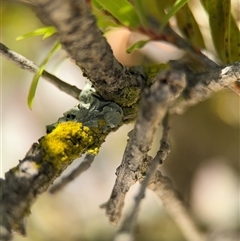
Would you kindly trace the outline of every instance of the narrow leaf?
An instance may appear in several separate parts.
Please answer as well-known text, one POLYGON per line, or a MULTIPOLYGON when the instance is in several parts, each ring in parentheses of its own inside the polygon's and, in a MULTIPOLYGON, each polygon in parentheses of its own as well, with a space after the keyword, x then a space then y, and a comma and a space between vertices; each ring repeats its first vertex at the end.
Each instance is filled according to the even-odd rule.
POLYGON ((22 40, 28 38, 41 35, 44 35, 43 39, 47 38, 45 36, 49 37, 50 36, 55 33, 56 33, 56 29, 54 27, 50 26, 49 27, 45 27, 34 30, 35 31, 30 32, 16 38, 18 39, 15 40, 19 41, 17 40, 22 40))
POLYGON ((139 48, 145 47, 143 46, 151 40, 141 40, 137 42, 127 49, 126 52, 129 54, 136 50, 141 49, 139 48))
POLYGON ((120 26, 119 25, 115 23, 112 19, 104 16, 96 16, 97 20, 97 24, 98 26, 103 32, 104 33, 111 28, 115 28, 120 26))
POLYGON ((32 109, 32 107, 36 91, 36 90, 38 83, 39 79, 41 76, 47 63, 54 53, 60 49, 61 48, 61 44, 58 42, 57 42, 49 53, 45 58, 41 64, 37 72, 34 76, 33 80, 32 80, 28 96, 28 100, 27 100, 29 108, 32 109))
POLYGON ((92 13, 95 15, 97 22, 98 27, 105 33, 109 28, 114 27, 119 27, 119 24, 116 23, 116 19, 111 15, 107 14, 99 8, 98 3, 93 5, 93 2, 96 2, 96 0, 95 0, 92 2, 92 13))
POLYGON ((44 40, 49 37, 56 33, 57 32, 55 28, 53 29, 52 30, 47 32, 43 37, 42 39, 44 40))
POLYGON ((202 5, 203 5, 208 13, 209 17, 209 23, 211 31, 211 34, 215 49, 219 57, 223 63, 228 63, 234 61, 240 60, 240 48, 239 44, 240 40, 240 32, 236 23, 236 22, 231 14, 231 0, 201 0, 202 5))
POLYGON ((196 21, 187 3, 186 5, 181 8, 176 14, 176 18, 178 27, 182 33, 189 41, 192 45, 197 47, 200 48, 205 48, 205 46, 203 38, 197 22, 196 21))
POLYGON ((160 29, 160 31, 162 31, 168 22, 170 18, 174 16, 188 1, 189 0, 177 0, 174 4, 172 8, 170 10, 166 15, 162 21, 160 29))
MULTIPOLYGON (((166 16, 166 9, 172 8, 170 7, 177 1, 175 0, 162 1, 160 0, 153 0, 150 2, 155 2, 156 8, 157 13, 158 11, 158 16, 157 20, 158 19, 161 24, 166 16)), ((147 3, 148 5, 150 1, 148 0, 144 0, 148 2, 147 3)))
POLYGON ((225 50, 225 55, 228 56, 229 56, 229 61, 232 62, 239 61, 240 59, 240 31, 234 18, 232 17, 234 16, 230 16, 228 30, 225 34, 224 43, 225 41, 225 49, 227 49, 227 53, 225 50))
POLYGON ((102 6, 99 4, 97 0, 91 0, 91 4, 93 8, 95 8, 99 10, 102 10, 102 6))
POLYGON ((141 1, 143 5, 143 8, 144 6, 146 12, 148 13, 146 14, 153 17, 160 22, 163 18, 165 15, 164 8, 160 7, 158 7, 158 3, 160 3, 164 2, 164 3, 167 1, 151 0, 152 1, 147 0, 143 0, 141 1))
POLYGON ((126 0, 96 0, 100 5, 110 13, 120 22, 124 25, 131 28, 135 29, 139 27, 141 25, 137 13, 132 5, 126 0))
POLYGON ((211 33, 214 45, 217 52, 221 60, 225 63, 229 62, 229 58, 226 58, 225 51, 224 41, 226 30, 226 25, 228 25, 228 18, 226 24, 226 19, 224 15, 225 10, 224 9, 222 0, 210 0, 208 1, 207 2, 207 9, 209 16, 209 22, 211 30, 211 33))
POLYGON ((149 26, 148 25, 147 17, 146 16, 146 12, 144 8, 144 6, 142 0, 134 0, 134 5, 136 8, 137 13, 142 26, 145 27, 149 26))

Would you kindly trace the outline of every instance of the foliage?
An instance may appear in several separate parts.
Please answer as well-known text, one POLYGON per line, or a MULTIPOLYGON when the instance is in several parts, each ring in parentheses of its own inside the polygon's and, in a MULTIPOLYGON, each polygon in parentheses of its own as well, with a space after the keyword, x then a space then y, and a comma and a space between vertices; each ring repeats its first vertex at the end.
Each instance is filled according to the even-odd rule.
POLYGON ((239 44, 240 38, 239 39, 240 34, 239 30, 235 21, 231 13, 231 0, 200 0, 208 13, 209 17, 209 24, 210 26, 212 39, 214 43, 215 48, 219 58, 221 59, 223 63, 228 63, 233 62, 239 60, 240 56, 240 48, 239 44))
POLYGON ((25 34, 18 37, 17 38, 16 40, 24 40, 24 39, 36 36, 40 36, 43 35, 42 39, 44 40, 45 39, 51 36, 55 33, 56 33, 56 29, 54 27, 50 26, 49 27, 45 27, 37 29, 31 32, 25 34))
MULTIPOLYGON (((37 86, 40 78, 41 77, 47 63, 55 52, 56 52, 61 48, 61 44, 58 42, 57 42, 50 51, 47 55, 43 61, 40 65, 38 70, 34 76, 31 84, 28 96, 27 102, 30 109, 32 109, 32 107, 36 91, 37 86)), ((42 39, 44 40, 44 39, 48 38, 54 34, 56 33, 56 29, 54 27, 50 26, 49 27, 45 27, 37 29, 31 32, 30 32, 18 37, 16 40, 24 40, 24 39, 36 36, 43 35, 42 39)))
MULTIPOLYGON (((145 44, 152 40, 161 40, 161 36, 155 32, 155 25, 157 25, 158 32, 162 32, 166 25, 171 25, 170 20, 175 17, 178 28, 184 37, 197 49, 206 49, 204 41, 200 28, 188 3, 188 0, 165 1, 151 0, 153 1, 141 0, 132 0, 134 1, 120 0, 116 1, 112 0, 91 0, 93 14, 96 16, 98 25, 103 32, 107 31, 112 27, 119 27, 123 26, 130 29, 147 35, 150 40, 142 40, 138 41, 125 50, 129 54, 145 46, 145 44), (148 24, 152 17, 158 24, 148 24)), ((240 33, 236 22, 231 13, 231 0, 200 0, 209 15, 209 27, 211 31, 212 40, 216 50, 217 56, 222 63, 228 63, 236 61, 240 59, 240 52, 239 39, 240 33)), ((60 44, 56 44, 46 57, 40 66, 39 70, 34 77, 29 91, 28 100, 28 105, 31 110, 34 98, 38 82, 47 63, 53 54, 60 48, 60 44)), ((50 26, 38 29, 32 32, 22 35, 16 39, 19 40, 34 36, 43 35, 43 40, 56 33, 56 29, 50 26)))
MULTIPOLYGON (((101 22, 109 21, 109 27, 111 26, 114 19, 117 24, 130 28, 132 30, 141 32, 143 28, 147 34, 155 31, 148 22, 149 17, 154 17, 154 20, 158 22, 159 26, 158 29, 163 30, 167 23, 171 25, 170 21, 171 17, 175 17, 177 21, 177 26, 185 38, 194 46, 200 49, 206 49, 202 34, 200 30, 200 26, 197 22, 188 3, 188 0, 166 1, 162 1, 154 0, 150 1, 144 0, 136 0, 132 1, 132 6, 127 0, 119 0, 117 4, 113 4, 112 0, 105 1, 95 0, 91 3, 99 9, 104 10, 105 14, 97 15, 99 26, 103 31, 106 31, 105 25, 101 25, 101 22), (122 10, 119 12, 120 6, 122 10)), ((205 8, 209 17, 209 27, 211 30, 211 35, 219 60, 225 63, 227 63, 239 60, 240 56, 239 35, 240 33, 236 22, 231 13, 231 0, 209 0, 211 1, 201 0, 202 4, 205 8)), ((136 50, 144 46, 144 42, 135 43, 135 44, 126 51, 131 54, 132 50, 136 50)))
POLYGON ((38 70, 34 76, 33 80, 32 80, 28 96, 28 98, 27 102, 30 109, 32 109, 33 101, 35 96, 36 90, 38 83, 39 80, 42 75, 43 72, 47 63, 54 53, 60 49, 61 47, 61 45, 58 41, 53 47, 51 50, 40 65, 39 69, 38 70))

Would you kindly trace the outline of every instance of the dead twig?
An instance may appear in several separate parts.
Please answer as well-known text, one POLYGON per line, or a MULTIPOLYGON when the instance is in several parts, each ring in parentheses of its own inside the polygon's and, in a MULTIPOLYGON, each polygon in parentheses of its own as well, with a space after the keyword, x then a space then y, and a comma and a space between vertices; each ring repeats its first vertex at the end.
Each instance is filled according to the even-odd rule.
POLYGON ((180 199, 179 194, 174 188, 171 181, 168 177, 163 176, 159 170, 157 170, 153 179, 149 182, 148 188, 155 192, 161 200, 164 206, 169 214, 173 219, 181 230, 183 234, 188 241, 206 241, 206 235, 200 231, 195 222, 189 211, 186 207, 183 201, 180 199))
POLYGON ((49 191, 50 193, 54 194, 60 191, 67 185, 72 181, 75 179, 85 171, 89 169, 91 165, 95 158, 95 156, 93 155, 87 154, 84 159, 79 165, 76 169, 73 170, 70 174, 65 177, 62 178, 60 182, 52 186, 49 191))
POLYGON ((141 200, 144 198, 144 194, 150 180, 154 174, 158 165, 163 163, 163 162, 167 157, 170 152, 169 132, 168 119, 168 114, 167 114, 164 119, 162 124, 163 126, 163 132, 162 137, 160 143, 160 147, 154 159, 152 160, 148 170, 146 176, 141 183, 141 186, 134 200, 134 203, 131 209, 128 213, 126 217, 124 219, 120 227, 114 240, 117 241, 123 235, 125 235, 125 241, 135 240, 134 239, 134 237, 133 232, 136 225, 136 220, 140 205, 141 200))
POLYGON ((121 164, 117 171, 117 178, 109 200, 105 206, 107 215, 112 223, 117 223, 121 216, 121 212, 124 204, 124 198, 130 187, 144 176, 149 166, 149 158, 147 154, 151 147, 152 142, 156 129, 161 122, 174 99, 177 98, 185 86, 185 76, 180 72, 170 71, 168 72, 162 72, 157 75, 155 83, 148 89, 144 92, 142 98, 138 115, 134 128, 129 134, 129 138, 121 164))

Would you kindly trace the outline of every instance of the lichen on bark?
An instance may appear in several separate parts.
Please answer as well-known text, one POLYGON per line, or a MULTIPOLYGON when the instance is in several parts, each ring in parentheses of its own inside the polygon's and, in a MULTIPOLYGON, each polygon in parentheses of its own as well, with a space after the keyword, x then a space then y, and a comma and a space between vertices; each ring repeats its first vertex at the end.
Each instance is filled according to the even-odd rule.
POLYGON ((61 169, 62 165, 68 165, 73 160, 79 157, 82 153, 86 152, 90 152, 92 154, 96 155, 98 152, 100 143, 96 143, 96 139, 98 140, 99 138, 89 127, 85 126, 81 123, 77 122, 70 121, 64 122, 58 124, 56 128, 50 133, 44 137, 40 140, 40 144, 43 150, 44 155, 43 156, 43 161, 50 161, 57 169, 61 169))

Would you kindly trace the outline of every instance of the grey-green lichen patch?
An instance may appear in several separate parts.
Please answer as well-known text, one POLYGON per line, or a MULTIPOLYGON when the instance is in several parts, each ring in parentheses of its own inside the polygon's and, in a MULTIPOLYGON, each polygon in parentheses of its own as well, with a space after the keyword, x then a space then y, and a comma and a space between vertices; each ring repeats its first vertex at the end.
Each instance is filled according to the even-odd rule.
POLYGON ((99 121, 103 121, 107 124, 101 128, 104 134, 109 128, 112 129, 117 128, 120 124, 122 120, 123 112, 121 107, 115 103, 110 101, 103 100, 101 97, 96 94, 95 89, 91 87, 91 85, 87 83, 85 87, 81 93, 79 97, 80 101, 78 105, 64 113, 62 117, 55 123, 51 125, 47 126, 47 133, 51 132, 56 126, 60 122, 72 121, 81 122, 85 126, 94 127, 98 127, 99 121))

